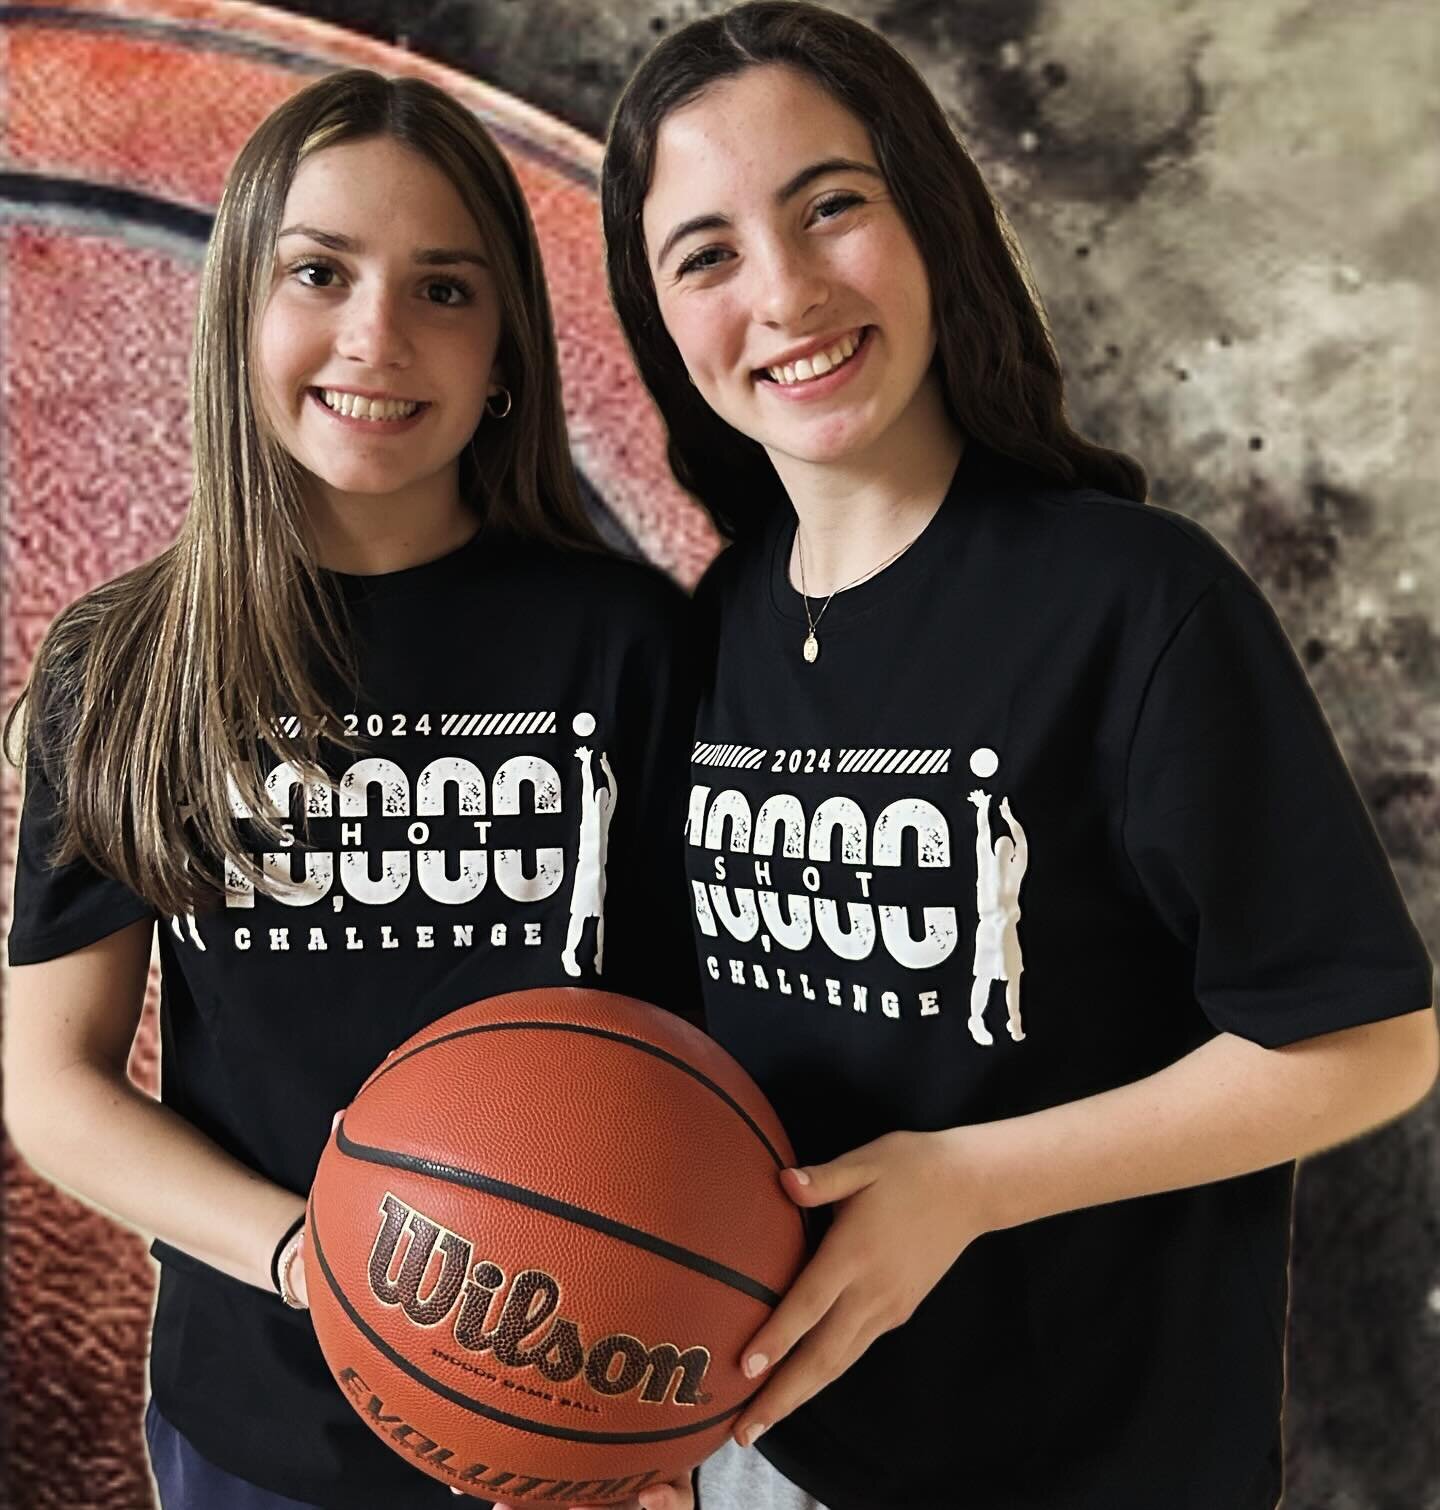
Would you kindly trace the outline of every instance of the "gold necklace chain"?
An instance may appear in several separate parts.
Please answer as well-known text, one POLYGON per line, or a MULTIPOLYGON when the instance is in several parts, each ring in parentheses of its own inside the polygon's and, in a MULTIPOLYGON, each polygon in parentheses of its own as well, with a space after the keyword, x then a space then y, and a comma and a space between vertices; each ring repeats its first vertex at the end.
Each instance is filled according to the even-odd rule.
POLYGON ((924 526, 919 532, 887 558, 850 581, 835 588, 827 597, 818 614, 812 617, 810 611, 803 559, 803 538, 801 529, 797 524, 796 549, 801 581, 802 600, 807 620, 808 630, 802 651, 805 662, 813 664, 819 657, 819 645, 817 634, 818 625, 836 593, 858 584, 885 568, 910 548, 924 531, 924 526))

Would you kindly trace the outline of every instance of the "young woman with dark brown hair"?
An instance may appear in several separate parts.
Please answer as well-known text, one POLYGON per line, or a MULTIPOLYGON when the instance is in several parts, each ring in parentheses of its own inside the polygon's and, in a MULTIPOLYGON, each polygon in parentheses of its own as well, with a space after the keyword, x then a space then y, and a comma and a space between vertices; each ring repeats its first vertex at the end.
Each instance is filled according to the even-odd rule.
POLYGON ((692 758, 686 849, 709 1030, 753 1073, 786 1122, 803 1167, 781 1176, 789 1195, 828 1224, 811 1262, 745 1351, 758 1390, 735 1427, 771 1464, 731 1446, 701 1468, 703 1509, 957 1510, 1272 1510, 1282 1491, 1281 1437, 1289 1218, 1294 1160, 1400 1114, 1424 1094, 1437 1074, 1431 966, 1344 764, 1275 616, 1237 562, 1188 518, 1147 504, 1141 466, 1078 435, 1066 416, 1061 370, 1012 233, 920 75, 881 36, 843 15, 806 3, 761 0, 695 22, 662 41, 629 82, 613 120, 601 186, 612 293, 641 372, 669 428, 672 467, 732 539, 696 594, 711 654, 692 758))
MULTIPOLYGON (((671 907, 669 799, 690 730, 681 593, 658 572, 604 551, 581 508, 567 446, 551 317, 535 233, 512 171, 473 115, 432 85, 352 70, 317 81, 271 114, 241 152, 223 194, 202 278, 194 355, 194 497, 177 541, 148 564, 91 592, 61 615, 41 648, 26 696, 28 762, 18 861, 5 1038, 6 1123, 15 1145, 43 1172, 156 1240, 162 1271, 154 1325, 147 1435, 163 1510, 383 1510, 456 1504, 445 1484, 404 1460, 437 1444, 391 1432, 383 1403, 348 1400, 328 1370, 303 1307, 324 1272, 307 1266, 299 1220, 332 1117, 391 1048, 437 1017, 472 1000, 537 984, 600 984, 683 1009, 689 953, 671 907), (161 965, 162 1100, 131 1086, 125 1072, 156 944, 161 965)), ((522 1477, 458 1462, 440 1467, 473 1502, 522 1477)), ((690 1510, 689 1484, 646 1489, 649 1510, 690 1510)))

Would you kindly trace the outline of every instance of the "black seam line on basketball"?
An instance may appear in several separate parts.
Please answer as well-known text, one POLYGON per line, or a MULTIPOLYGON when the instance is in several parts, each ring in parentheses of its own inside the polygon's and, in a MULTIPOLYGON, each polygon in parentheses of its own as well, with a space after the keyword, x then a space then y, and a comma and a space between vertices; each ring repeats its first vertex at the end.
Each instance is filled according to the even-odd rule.
MULTIPOLYGON (((142 39, 168 42, 191 51, 248 56, 304 74, 321 76, 348 65, 342 57, 310 54, 236 33, 159 20, 41 5, 0 5, 0 26, 24 24, 31 27, 138 35, 142 39)), ((579 166, 551 148, 518 135, 488 111, 477 111, 490 133, 538 163, 543 163, 571 182, 594 190, 599 187, 597 173, 579 166)), ((528 102, 478 77, 462 62, 433 57, 435 64, 468 78, 523 105, 528 102)), ((403 51, 394 41, 366 37, 370 40, 403 51)), ((341 41, 353 35, 335 27, 341 41)), ((569 126, 578 137, 584 134, 569 126)))
POLYGON ((361 1162, 402 1170, 513 1202, 571 1222, 645 1250, 754 1298, 774 1310, 782 1296, 751 1276, 652 1234, 585 1208, 481 1173, 411 1154, 357 1143, 345 1134, 343 1117, 335 1130, 338 1151, 361 1162))
POLYGON ((0 172, 0 201, 37 208, 60 207, 93 216, 108 216, 122 222, 156 228, 203 245, 208 241, 213 224, 213 214, 138 190, 86 180, 11 171, 0 172))
POLYGON ((309 1204, 311 1244, 328 1288, 353 1325, 386 1359, 418 1383, 453 1404, 502 1424, 560 1440, 622 1445, 670 1441, 699 1433, 738 1415, 759 1393, 759 1389, 729 1411, 684 1426, 648 1432, 591 1432, 554 1427, 544 1422, 513 1415, 467 1395, 422 1370, 381 1337, 363 1318, 342 1290, 329 1265, 320 1238, 313 1196, 309 1204))
POLYGON ((746 1125, 762 1143, 778 1170, 787 1166, 763 1131, 745 1109, 722 1087, 682 1059, 644 1040, 610 1030, 584 1025, 550 1021, 508 1021, 459 1029, 438 1037, 382 1064, 366 1083, 366 1088, 414 1056, 445 1043, 474 1034, 506 1030, 530 1030, 571 1032, 614 1041, 647 1053, 686 1073, 721 1099, 746 1125))

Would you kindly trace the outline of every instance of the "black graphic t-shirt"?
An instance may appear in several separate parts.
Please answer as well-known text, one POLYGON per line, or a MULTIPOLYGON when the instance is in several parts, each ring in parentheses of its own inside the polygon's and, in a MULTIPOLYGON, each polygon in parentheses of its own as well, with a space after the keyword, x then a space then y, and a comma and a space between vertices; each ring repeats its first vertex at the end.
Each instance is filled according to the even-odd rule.
MULTIPOLYGON (((270 771, 266 790, 297 839, 262 859, 272 895, 233 875, 223 909, 159 920, 163 1101, 242 1162, 295 1193, 307 1192, 333 1116, 391 1049, 433 1019, 477 999, 535 985, 592 985, 636 995, 698 1019, 699 996, 684 904, 681 764, 694 717, 685 596, 658 571, 629 561, 483 537, 437 561, 388 575, 333 578, 347 602, 360 672, 360 698, 334 711, 362 748, 337 755, 338 789, 303 788, 288 765, 270 771), (302 804, 308 804, 309 840, 302 844, 302 804)), ((332 1380, 307 1316, 158 1242, 162 1269, 150 1367, 158 1409, 214 1464, 280 1494, 335 1510, 456 1505, 452 1495, 379 1441, 332 1380)), ((32 758, 20 832, 10 963, 56 958, 154 913, 133 892, 82 863, 49 868, 55 793, 32 758)))
MULTIPOLYGON (((703 693, 691 766, 686 853, 709 1031, 747 1067, 775 1104, 804 1163, 824 1162, 895 1129, 932 1130, 1017 1116, 1140 1080, 1223 1031, 1271 1046, 1425 1007, 1433 972, 1376 836, 1279 622, 1242 569, 1201 527, 1169 511, 1085 490, 1052 490, 971 442, 944 503, 914 547, 878 575, 833 597, 818 626, 819 658, 806 663, 803 601, 787 580, 793 514, 718 558, 696 596, 715 671, 703 693)), ((1292 1164, 1209 1186, 1083 1210, 982 1237, 963 1254, 905 1325, 880 1337, 846 1373, 762 1438, 758 1451, 833 1510, 1271 1510, 1281 1490, 1281 1411, 1292 1164)))

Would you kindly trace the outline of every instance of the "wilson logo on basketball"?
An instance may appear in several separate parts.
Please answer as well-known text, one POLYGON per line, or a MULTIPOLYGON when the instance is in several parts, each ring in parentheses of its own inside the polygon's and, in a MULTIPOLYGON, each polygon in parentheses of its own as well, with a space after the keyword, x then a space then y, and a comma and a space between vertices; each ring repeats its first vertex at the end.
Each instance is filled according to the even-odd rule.
POLYGON ((369 1259, 369 1288, 381 1304, 400 1308, 416 1327, 437 1327, 450 1320, 455 1343, 472 1353, 492 1352, 499 1362, 516 1369, 533 1367, 551 1382, 562 1383, 583 1375, 591 1388, 603 1396, 619 1397, 641 1388, 640 1400, 663 1404, 678 1373, 673 1402, 689 1406, 704 1404, 711 1398, 700 1390, 712 1356, 702 1345, 682 1351, 668 1342, 651 1347, 625 1333, 610 1334, 585 1348, 576 1322, 557 1314, 561 1290, 557 1279, 537 1268, 515 1274, 492 1329, 485 1326, 507 1279, 501 1267, 486 1259, 475 1263, 472 1242, 434 1222, 387 1191, 381 1206, 382 1223, 369 1259), (389 1277, 402 1237, 408 1231, 409 1241, 396 1278, 389 1277), (422 1299, 421 1287, 431 1280, 422 1299))

